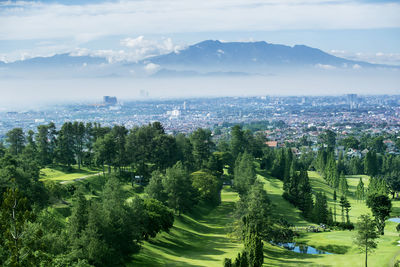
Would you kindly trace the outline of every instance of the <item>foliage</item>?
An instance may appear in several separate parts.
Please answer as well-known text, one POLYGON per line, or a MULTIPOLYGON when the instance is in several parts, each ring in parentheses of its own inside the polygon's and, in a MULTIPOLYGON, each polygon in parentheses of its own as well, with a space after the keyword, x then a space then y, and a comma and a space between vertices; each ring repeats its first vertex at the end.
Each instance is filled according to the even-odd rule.
POLYGON ((248 153, 246 152, 240 155, 239 155, 237 159, 235 164, 234 177, 234 187, 238 192, 241 195, 247 194, 249 190, 251 185, 254 184, 256 177, 255 169, 254 164, 254 158, 248 153))
POLYGON ((221 202, 220 191, 223 184, 215 176, 208 172, 204 171, 198 171, 191 174, 192 184, 194 189, 197 190, 197 194, 200 200, 204 201, 213 205, 217 205, 221 202))
POLYGON ((392 205, 391 201, 390 200, 387 195, 372 194, 374 195, 368 195, 366 205, 371 209, 372 213, 375 218, 376 225, 381 235, 384 235, 385 222, 389 217, 391 211, 392 205))

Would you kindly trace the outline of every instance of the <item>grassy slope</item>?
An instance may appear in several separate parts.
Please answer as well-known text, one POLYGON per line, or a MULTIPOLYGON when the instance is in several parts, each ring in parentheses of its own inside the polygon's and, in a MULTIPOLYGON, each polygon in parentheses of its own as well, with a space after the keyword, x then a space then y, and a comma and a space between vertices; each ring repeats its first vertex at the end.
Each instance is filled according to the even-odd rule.
MULTIPOLYGON (((130 266, 222 266, 222 260, 226 257, 234 258, 241 249, 242 245, 231 241, 228 236, 228 226, 232 221, 231 214, 234 208, 234 203, 237 199, 237 194, 226 188, 222 191, 222 204, 215 208, 200 207, 192 214, 182 216, 176 219, 174 226, 169 233, 163 233, 148 242, 144 242, 143 249, 139 254, 134 256, 130 266)), ((295 253, 266 243, 264 248, 265 256, 265 266, 364 266, 364 255, 360 254, 352 243, 354 232, 344 231, 334 231, 323 233, 311 233, 303 234, 298 241, 303 242, 321 249, 336 253, 336 255, 307 255, 295 253)), ((273 213, 285 217, 297 226, 311 225, 300 216, 300 211, 282 198, 282 181, 260 173, 257 178, 263 182, 271 200, 274 205, 273 213)), ((379 239, 378 249, 369 258, 369 266, 389 266, 400 253, 400 248, 396 246, 399 239, 398 234, 395 230, 396 224, 388 222, 385 231, 385 235, 379 239)), ((359 215, 370 211, 363 202, 359 202, 354 199, 354 193, 360 176, 349 176, 348 181, 350 188, 349 200, 352 206, 350 217, 354 223, 359 215)), ((323 191, 327 195, 329 203, 333 208, 333 191, 316 172, 309 173, 311 183, 315 191, 323 191)), ((97 175, 75 183, 87 184, 88 190, 88 197, 95 197, 101 190, 102 185, 97 175)), ((58 181, 65 180, 65 176, 79 173, 67 174, 57 170, 44 170, 47 179, 58 181)), ((400 201, 393 201, 393 216, 400 216, 400 201)), ((138 194, 132 192, 132 188, 127 184, 124 189, 131 194, 138 194)), ((368 184, 368 177, 362 176, 366 187, 368 184)), ((88 173, 80 173, 78 177, 86 176, 88 173)), ((336 212, 340 214, 339 207, 336 212)), ((339 215, 336 220, 341 220, 339 215)))
MULTIPOLYGON (((359 253, 353 244, 354 232, 344 231, 334 231, 332 232, 303 234, 298 241, 303 242, 321 249, 336 253, 335 255, 305 255, 283 250, 268 244, 265 245, 265 266, 297 266, 301 265, 314 266, 364 266, 364 255, 359 253)), ((385 231, 385 235, 379 239, 378 249, 373 254, 369 256, 369 266, 390 266, 399 251, 399 247, 396 246, 399 239, 398 234, 395 230, 396 224, 388 222, 385 231)), ((290 218, 297 218, 297 213, 293 211, 293 207, 288 208, 279 200, 278 196, 274 196, 274 191, 279 195, 282 191, 279 180, 268 177, 265 182, 267 191, 270 193, 271 199, 276 198, 274 201, 278 201, 281 211, 282 216, 290 218)), ((359 202, 354 199, 354 192, 358 182, 359 176, 347 178, 350 186, 350 193, 349 197, 352 207, 350 214, 350 218, 354 223, 357 217, 361 214, 370 212, 363 202, 359 202)), ((326 185, 321 177, 316 172, 310 172, 310 179, 314 190, 325 192, 333 207, 333 190, 326 185)), ((400 201, 393 201, 393 215, 399 215, 400 201)), ((364 183, 368 184, 367 177, 363 175, 364 183)), ((340 215, 336 218, 340 221, 340 215)))
POLYGON ((232 221, 232 212, 238 195, 228 188, 224 188, 222 192, 222 204, 215 208, 199 207, 192 215, 183 215, 175 220, 174 226, 169 233, 163 233, 148 242, 144 242, 142 251, 138 255, 134 255, 134 259, 129 266, 222 266, 222 262, 225 257, 234 258, 241 249, 242 245, 231 240, 227 235, 229 231, 228 226, 232 221))
POLYGON ((71 181, 75 179, 81 178, 99 173, 102 170, 98 169, 90 169, 86 167, 81 167, 80 171, 76 166, 70 170, 66 170, 66 169, 61 167, 55 168, 45 168, 40 170, 40 180, 45 181, 71 181))

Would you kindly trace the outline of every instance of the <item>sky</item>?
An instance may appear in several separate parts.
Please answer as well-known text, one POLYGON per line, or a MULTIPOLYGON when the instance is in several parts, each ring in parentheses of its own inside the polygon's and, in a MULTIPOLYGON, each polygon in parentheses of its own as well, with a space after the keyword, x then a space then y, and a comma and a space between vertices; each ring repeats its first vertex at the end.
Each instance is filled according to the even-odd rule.
MULTIPOLYGON (((74 0, 10 1, 0 0, 0 61, 9 62, 37 57, 65 53, 106 57, 110 62, 127 61, 135 62, 144 58, 181 50, 188 46, 208 39, 224 41, 265 41, 269 43, 289 45, 301 44, 321 49, 326 52, 345 58, 383 64, 400 65, 400 1, 386 0, 181 0, 122 0, 118 1, 90 0, 74 0)), ((65 80, 25 79, 9 77, 0 79, 0 109, 6 107, 23 108, 40 103, 101 99, 101 95, 115 95, 119 97, 135 99, 142 89, 149 90, 151 97, 171 97, 284 94, 288 95, 311 94, 319 95, 352 93, 367 94, 400 94, 400 84, 398 71, 376 71, 358 70, 343 72, 339 70, 322 70, 317 74, 279 74, 262 78, 209 79, 187 80, 172 79, 168 80, 143 80, 106 78, 65 80)))
POLYGON ((209 1, 187 0, 124 0, 120 1, 82 0, 59 1, 55 0, 29 1, 8 1, 0 0, 0 60, 8 62, 39 56, 49 56, 59 53, 69 53, 107 56, 111 60, 137 60, 150 56, 178 50, 195 43, 208 39, 215 39, 225 41, 263 41, 288 45, 303 44, 321 49, 332 54, 352 59, 366 60, 370 62, 400 65, 400 1, 375 0, 358 0, 353 1, 335 0, 216 0, 209 1))

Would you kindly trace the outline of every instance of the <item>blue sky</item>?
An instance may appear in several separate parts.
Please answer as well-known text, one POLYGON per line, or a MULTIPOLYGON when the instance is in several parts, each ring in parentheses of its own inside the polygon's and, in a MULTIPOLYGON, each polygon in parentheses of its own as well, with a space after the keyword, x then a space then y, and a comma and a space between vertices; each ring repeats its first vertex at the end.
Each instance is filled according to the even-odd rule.
POLYGON ((136 60, 147 56, 170 52, 206 39, 217 39, 227 41, 264 41, 289 45, 303 44, 319 48, 339 56, 381 63, 400 64, 400 1, 375 1, 371 0, 355 1, 333 0, 217 0, 209 1, 181 0, 87 1, 76 0, 62 1, 51 0, 33 1, 0 1, 0 60, 10 61, 38 56, 47 56, 57 53, 72 52, 76 54, 86 54, 106 56, 113 60, 136 60))

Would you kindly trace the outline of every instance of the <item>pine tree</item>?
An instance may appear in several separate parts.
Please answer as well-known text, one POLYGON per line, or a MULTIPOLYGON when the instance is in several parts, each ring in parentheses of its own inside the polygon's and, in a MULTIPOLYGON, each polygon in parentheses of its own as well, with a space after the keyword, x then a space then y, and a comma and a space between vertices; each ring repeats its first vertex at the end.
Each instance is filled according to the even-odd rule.
POLYGON ((254 267, 261 267, 263 263, 264 259, 263 252, 263 242, 262 242, 260 237, 258 236, 256 232, 249 230, 245 238, 245 250, 248 257, 248 262, 249 266, 254 267))
POLYGON ((340 176, 339 188, 342 195, 346 196, 348 192, 348 186, 347 179, 345 177, 343 171, 340 176))
POLYGON ((359 182, 357 186, 356 192, 356 196, 357 200, 364 200, 365 196, 365 193, 364 184, 361 177, 360 176, 359 182))
POLYGON ((328 212, 329 214, 327 202, 326 195, 325 195, 321 193, 317 193, 316 195, 316 199, 314 207, 314 219, 315 223, 322 223, 327 224, 328 222, 328 212))
POLYGON ((336 205, 337 197, 336 190, 334 190, 333 198, 334 202, 334 213, 333 217, 335 222, 336 222, 336 205))
POLYGON ((347 223, 350 223, 349 216, 349 211, 351 208, 350 202, 349 202, 345 196, 341 196, 340 203, 341 208, 342 220, 343 224, 345 221, 345 219, 344 214, 346 210, 346 219, 347 223))

